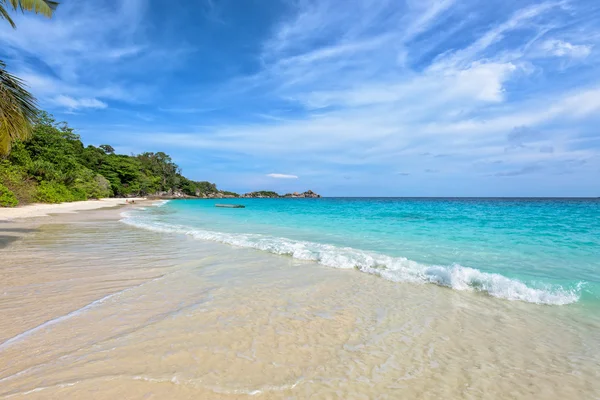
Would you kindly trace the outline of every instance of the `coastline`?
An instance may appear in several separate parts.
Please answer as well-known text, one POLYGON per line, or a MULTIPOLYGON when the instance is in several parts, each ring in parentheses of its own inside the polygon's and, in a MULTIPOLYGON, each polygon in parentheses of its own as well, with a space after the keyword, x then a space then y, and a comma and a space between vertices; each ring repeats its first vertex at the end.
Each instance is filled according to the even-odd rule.
POLYGON ((146 201, 146 198, 103 198, 103 199, 53 204, 36 203, 14 208, 0 208, 0 221, 10 221, 16 219, 29 218, 46 217, 52 214, 56 214, 75 213, 83 211, 95 210, 103 208, 110 208, 128 204, 127 201, 146 201))
POLYGON ((585 398, 598 389, 594 367, 598 359, 589 349, 597 348, 597 340, 567 307, 545 307, 519 302, 508 302, 470 292, 455 291, 432 285, 400 284, 350 270, 326 268, 316 263, 197 239, 182 234, 144 230, 120 223, 122 208, 102 208, 87 212, 53 215, 49 218, 25 219, 4 224, 0 227, 36 227, 0 252, 3 261, 0 291, 5 308, 0 309, 0 397, 23 396, 30 399, 83 398, 93 392, 98 399, 141 398, 151 392, 156 398, 273 399, 342 393, 343 397, 480 398, 585 398))

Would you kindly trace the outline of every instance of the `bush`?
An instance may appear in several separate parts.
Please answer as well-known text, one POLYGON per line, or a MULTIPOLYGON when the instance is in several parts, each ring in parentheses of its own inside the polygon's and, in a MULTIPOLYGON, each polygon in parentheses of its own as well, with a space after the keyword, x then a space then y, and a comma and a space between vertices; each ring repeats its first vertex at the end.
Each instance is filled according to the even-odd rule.
POLYGON ((3 207, 14 207, 18 205, 18 201, 16 197, 13 192, 8 189, 7 187, 0 183, 0 206, 3 207))
POLYGON ((105 178, 102 175, 96 174, 92 171, 88 169, 82 169, 78 172, 74 182, 68 187, 76 200, 86 200, 94 197, 95 199, 108 197, 111 195, 110 182, 105 178))
POLYGON ((99 174, 97 174, 94 179, 96 186, 95 191, 91 193, 91 197, 96 198, 104 198, 109 197, 113 195, 111 188, 110 182, 103 176, 99 174))
POLYGON ((63 184, 55 182, 43 181, 38 185, 37 190, 35 195, 35 199, 40 202, 49 203, 58 203, 65 202, 76 201, 81 194, 75 195, 63 184))
POLYGON ((13 165, 7 160, 0 161, 0 184, 2 184, 15 195, 18 200, 19 204, 27 204, 33 202, 36 190, 36 184, 35 180, 29 177, 26 172, 21 166, 13 165))

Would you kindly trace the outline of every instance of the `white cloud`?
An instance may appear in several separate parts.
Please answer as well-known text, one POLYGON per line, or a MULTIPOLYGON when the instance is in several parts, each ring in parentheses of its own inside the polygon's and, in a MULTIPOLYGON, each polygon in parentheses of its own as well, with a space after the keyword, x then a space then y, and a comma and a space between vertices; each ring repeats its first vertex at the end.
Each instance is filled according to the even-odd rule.
MULTIPOLYGON (((525 47, 549 30, 543 19, 547 14, 562 12, 561 2, 546 2, 516 11, 492 25, 486 19, 482 35, 430 58, 428 62, 412 68, 409 63, 397 64, 398 51, 414 51, 402 40, 419 38, 419 34, 436 28, 436 19, 453 12, 454 3, 429 1, 426 6, 407 11, 418 24, 413 28, 385 23, 389 19, 402 18, 402 7, 387 7, 397 3, 382 1, 362 19, 363 1, 353 10, 341 10, 325 1, 317 3, 299 2, 298 16, 282 24, 263 50, 264 70, 244 80, 235 80, 235 90, 246 89, 241 95, 263 97, 293 102, 294 111, 281 118, 262 118, 257 122, 229 122, 202 128, 196 132, 169 133, 164 132, 140 133, 141 140, 182 148, 194 148, 231 152, 250 159, 268 160, 279 166, 281 162, 336 167, 358 166, 407 171, 440 170, 445 172, 470 170, 472 162, 502 158, 509 162, 534 162, 544 158, 563 159, 592 156, 594 151, 579 152, 568 148, 578 126, 600 109, 600 98, 596 86, 581 86, 571 92, 558 91, 551 85, 544 85, 540 93, 528 94, 528 80, 539 77, 541 71, 528 68, 525 47), (506 136, 515 126, 527 126, 545 129, 551 124, 568 125, 568 133, 552 136, 514 154, 505 154, 506 136), (384 22, 374 31, 367 29, 363 21, 371 21, 376 13, 384 22), (316 34, 331 39, 325 44, 316 47, 312 42, 316 34), (427 157, 427 165, 423 165, 423 153, 447 154, 447 157, 427 157)), ((308 180, 308 175, 294 165, 295 170, 308 180)), ((282 179, 287 174, 268 174, 282 179)))
POLYGON ((547 1, 517 10, 508 20, 498 25, 493 27, 474 42, 465 48, 439 56, 433 67, 442 70, 451 66, 470 64, 479 59, 486 50, 503 39, 511 32, 530 25, 531 21, 563 5, 562 2, 547 1))
POLYGON ((277 179, 298 179, 298 176, 294 175, 284 174, 274 173, 270 173, 272 174, 267 174, 266 176, 277 179))
POLYGON ((456 0, 431 0, 429 1, 423 1, 415 3, 415 5, 418 9, 417 17, 409 24, 404 34, 404 40, 409 40, 421 33, 427 30, 432 22, 436 20, 440 15, 454 5, 456 0))
POLYGON ((69 109, 70 110, 75 110, 88 108, 95 109, 102 109, 107 108, 107 104, 95 98, 75 98, 68 96, 63 95, 59 95, 53 99, 54 103, 69 109))
POLYGON ((456 93, 465 95, 481 101, 494 102, 499 102, 503 100, 503 84, 516 69, 516 66, 511 63, 475 63, 468 68, 453 73, 456 77, 454 89, 456 93))
POLYGON ((542 50, 547 54, 553 56, 560 57, 581 58, 585 58, 591 54, 592 49, 592 45, 577 45, 561 40, 552 39, 544 42, 541 46, 542 50))
POLYGON ((26 82, 43 107, 55 104, 73 108, 101 108, 103 103, 97 98, 116 99, 129 103, 148 102, 155 82, 143 80, 143 74, 152 71, 164 71, 169 69, 169 64, 186 57, 172 57, 183 49, 177 45, 169 46, 165 45, 166 35, 158 39, 148 37, 149 31, 145 29, 147 23, 146 0, 123 0, 114 5, 106 1, 96 1, 92 3, 62 2, 52 20, 30 14, 15 13, 16 31, 12 30, 8 24, 0 24, 0 47, 11 70, 26 82))

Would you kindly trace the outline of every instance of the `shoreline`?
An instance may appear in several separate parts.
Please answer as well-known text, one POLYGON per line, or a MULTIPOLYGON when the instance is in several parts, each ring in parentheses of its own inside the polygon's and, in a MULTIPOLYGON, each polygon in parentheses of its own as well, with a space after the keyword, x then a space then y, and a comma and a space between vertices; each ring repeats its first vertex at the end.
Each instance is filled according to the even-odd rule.
POLYGON ((3 278, 0 287, 4 307, 0 308, 0 397, 25 396, 32 399, 86 398, 93 392, 99 400, 119 398, 142 398, 151 391, 156 397, 178 400, 193 398, 232 399, 309 397, 338 391, 344 397, 458 398, 465 390, 491 398, 586 398, 597 391, 595 372, 598 342, 593 334, 597 321, 567 307, 538 307, 527 303, 502 301, 472 292, 448 290, 436 285, 400 284, 350 269, 327 268, 317 263, 188 237, 176 232, 155 232, 120 223, 120 212, 153 203, 152 200, 137 202, 130 207, 105 207, 80 213, 59 213, 43 219, 24 219, 0 224, 0 243, 3 230, 22 239, 1 249, 3 278))
POLYGON ((315 263, 207 241, 184 238, 180 234, 148 231, 119 223, 121 208, 106 208, 78 214, 60 214, 47 219, 17 221, 0 225, 0 230, 40 225, 17 244, 2 250, 2 307, 0 311, 0 397, 23 396, 33 399, 86 398, 93 392, 99 400, 119 398, 142 398, 151 391, 156 398, 183 399, 195 398, 232 399, 309 397, 339 391, 343 397, 458 398, 465 390, 491 398, 587 398, 598 389, 594 377, 597 353, 585 351, 598 345, 587 320, 574 319, 569 308, 538 307, 519 302, 504 302, 474 293, 448 290, 434 285, 400 284, 349 270, 327 268, 315 263))
POLYGON ((47 217, 53 214, 62 214, 75 213, 83 211, 95 210, 103 208, 110 208, 128 204, 127 201, 146 201, 148 198, 102 198, 104 199, 72 202, 53 204, 38 203, 12 208, 0 208, 0 222, 6 222, 18 219, 28 218, 47 217))

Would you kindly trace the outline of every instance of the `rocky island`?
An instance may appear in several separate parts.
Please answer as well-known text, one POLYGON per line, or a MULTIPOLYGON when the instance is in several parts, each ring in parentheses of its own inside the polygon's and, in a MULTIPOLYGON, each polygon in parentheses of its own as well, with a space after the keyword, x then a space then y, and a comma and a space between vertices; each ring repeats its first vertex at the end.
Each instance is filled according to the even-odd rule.
POLYGON ((260 191, 247 193, 239 197, 246 198, 320 198, 321 196, 309 189, 308 191, 301 193, 296 192, 292 193, 288 193, 284 195, 281 195, 275 192, 271 191, 260 191))
POLYGON ((191 195, 181 190, 171 190, 148 195, 149 198, 162 199, 196 199, 194 198, 209 199, 236 198, 320 198, 322 196, 310 190, 301 193, 297 192, 289 193, 281 195, 273 191, 259 191, 251 192, 241 195, 233 192, 218 190, 211 192, 202 192, 197 189, 195 195, 191 195))

